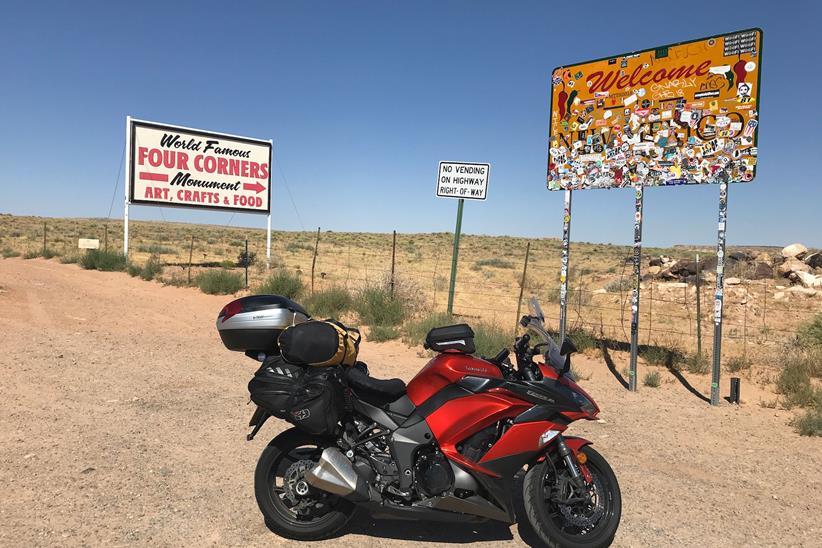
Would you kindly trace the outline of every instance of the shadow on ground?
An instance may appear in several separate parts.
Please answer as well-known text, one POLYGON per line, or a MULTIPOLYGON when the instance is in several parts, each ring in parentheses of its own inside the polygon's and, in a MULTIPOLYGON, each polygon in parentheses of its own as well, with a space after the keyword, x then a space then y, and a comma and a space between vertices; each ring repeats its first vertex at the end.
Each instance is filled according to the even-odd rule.
MULTIPOLYGON (((653 345, 638 345, 638 352, 639 355, 655 350, 665 354, 665 363, 662 364, 681 385, 689 392, 700 400, 710 403, 710 398, 703 394, 691 384, 688 381, 677 368, 676 364, 680 361, 681 355, 676 352, 666 348, 653 345)), ((629 389, 629 383, 617 369, 613 359, 610 354, 610 350, 625 352, 630 352, 631 348, 630 343, 603 338, 598 340, 604 361, 610 372, 615 378, 625 389, 629 389)))
POLYGON ((430 543, 463 544, 478 542, 507 541, 517 541, 536 548, 546 546, 539 539, 527 520, 522 499, 522 474, 516 480, 514 501, 517 523, 513 528, 505 523, 490 520, 480 523, 474 523, 423 521, 416 519, 375 518, 365 511, 358 510, 350 523, 336 538, 354 534, 377 538, 412 541, 425 544, 430 543), (511 532, 515 529, 519 539, 511 532))

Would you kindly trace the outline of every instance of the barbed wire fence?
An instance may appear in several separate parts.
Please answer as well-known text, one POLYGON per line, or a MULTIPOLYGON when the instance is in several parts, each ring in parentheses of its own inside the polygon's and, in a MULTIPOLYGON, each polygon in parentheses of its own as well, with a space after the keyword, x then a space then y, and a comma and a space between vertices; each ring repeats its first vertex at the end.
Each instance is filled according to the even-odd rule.
MULTIPOLYGON (((393 270, 398 287, 414 293, 427 312, 445 312, 447 302, 452 235, 445 233, 431 235, 397 234, 395 244, 391 235, 370 235, 321 233, 315 252, 314 232, 281 234, 272 241, 272 266, 294 272, 310 285, 311 264, 314 260, 315 288, 318 292, 339 285, 352 292, 366 285, 387 282, 393 270)), ((454 313, 469 320, 494 323, 508 330, 517 323, 517 311, 532 294, 540 298, 549 328, 558 329, 559 315, 558 283, 559 259, 558 244, 547 241, 538 246, 532 245, 526 276, 524 272, 527 239, 508 241, 506 253, 494 247, 499 241, 470 249, 471 236, 465 238, 456 275, 454 313), (505 260, 483 260, 504 255, 505 260)), ((776 347, 794 339, 797 327, 822 311, 822 299, 791 290, 789 281, 780 278, 753 280, 743 271, 738 283, 726 284, 723 339, 730 344, 726 356, 749 356, 751 348, 776 347)), ((252 287, 266 276, 264 231, 239 227, 217 227, 203 231, 202 227, 177 225, 162 230, 136 222, 131 225, 133 252, 144 255, 159 254, 167 265, 185 272, 190 260, 196 270, 212 268, 234 268, 247 238, 249 253, 257 257, 256 266, 250 274, 252 287)), ((700 338, 707 349, 712 329, 713 284, 709 277, 698 289, 693 283, 646 278, 643 282, 640 315, 640 342, 695 352, 700 338), (698 291, 703 306, 699 317, 696 304, 698 291)), ((625 342, 630 340, 630 275, 623 259, 614 259, 613 265, 602 264, 599 272, 591 273, 580 267, 571 270, 568 301, 570 331, 583 330, 596 337, 625 342)), ((49 222, 47 247, 71 253, 76 236, 97 237, 111 249, 120 249, 123 233, 108 219, 72 223, 63 231, 49 222)), ((40 219, 28 229, 10 232, 22 248, 40 247, 47 230, 40 219)))

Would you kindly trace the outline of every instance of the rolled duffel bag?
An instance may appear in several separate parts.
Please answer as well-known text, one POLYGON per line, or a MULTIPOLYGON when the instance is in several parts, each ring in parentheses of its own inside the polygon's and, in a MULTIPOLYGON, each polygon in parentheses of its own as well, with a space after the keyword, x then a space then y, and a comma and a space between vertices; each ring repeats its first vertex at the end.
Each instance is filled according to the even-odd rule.
POLYGON ((290 401, 290 408, 287 420, 302 430, 312 435, 329 436, 334 434, 345 407, 345 398, 344 389, 339 377, 340 372, 336 366, 322 369, 308 369, 299 381, 294 394, 290 401))
POLYGON ((306 368, 301 366, 288 363, 279 356, 271 356, 266 360, 249 383, 248 387, 251 399, 255 404, 268 411, 274 416, 283 419, 291 419, 290 415, 292 400, 298 389, 302 378, 306 372, 306 368))
POLYGON ((320 321, 313 320, 286 328, 280 335, 278 341, 281 354, 286 361, 298 365, 309 365, 319 367, 325 366, 344 365, 351 366, 356 362, 361 336, 357 329, 349 328, 338 322, 332 320, 320 321))

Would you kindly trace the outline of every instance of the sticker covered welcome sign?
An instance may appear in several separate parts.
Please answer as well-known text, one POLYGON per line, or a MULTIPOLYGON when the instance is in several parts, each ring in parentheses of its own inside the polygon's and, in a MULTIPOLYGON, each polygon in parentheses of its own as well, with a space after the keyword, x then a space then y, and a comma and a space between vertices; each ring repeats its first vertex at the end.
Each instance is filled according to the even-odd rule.
POLYGON ((635 185, 654 186, 753 181, 756 169, 762 30, 752 29, 556 68, 552 75, 549 151, 547 185, 550 190, 572 190, 592 188, 616 188, 635 185))

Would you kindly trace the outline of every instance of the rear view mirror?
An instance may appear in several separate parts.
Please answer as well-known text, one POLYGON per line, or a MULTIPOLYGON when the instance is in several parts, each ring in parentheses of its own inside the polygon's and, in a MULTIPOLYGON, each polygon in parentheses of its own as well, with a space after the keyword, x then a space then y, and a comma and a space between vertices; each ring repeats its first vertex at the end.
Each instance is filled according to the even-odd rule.
POLYGON ((560 354, 564 356, 569 355, 578 351, 574 343, 570 338, 563 339, 560 349, 560 354))
POLYGON ((528 315, 524 315, 520 320, 520 324, 523 328, 527 328, 530 323, 532 318, 528 315))

